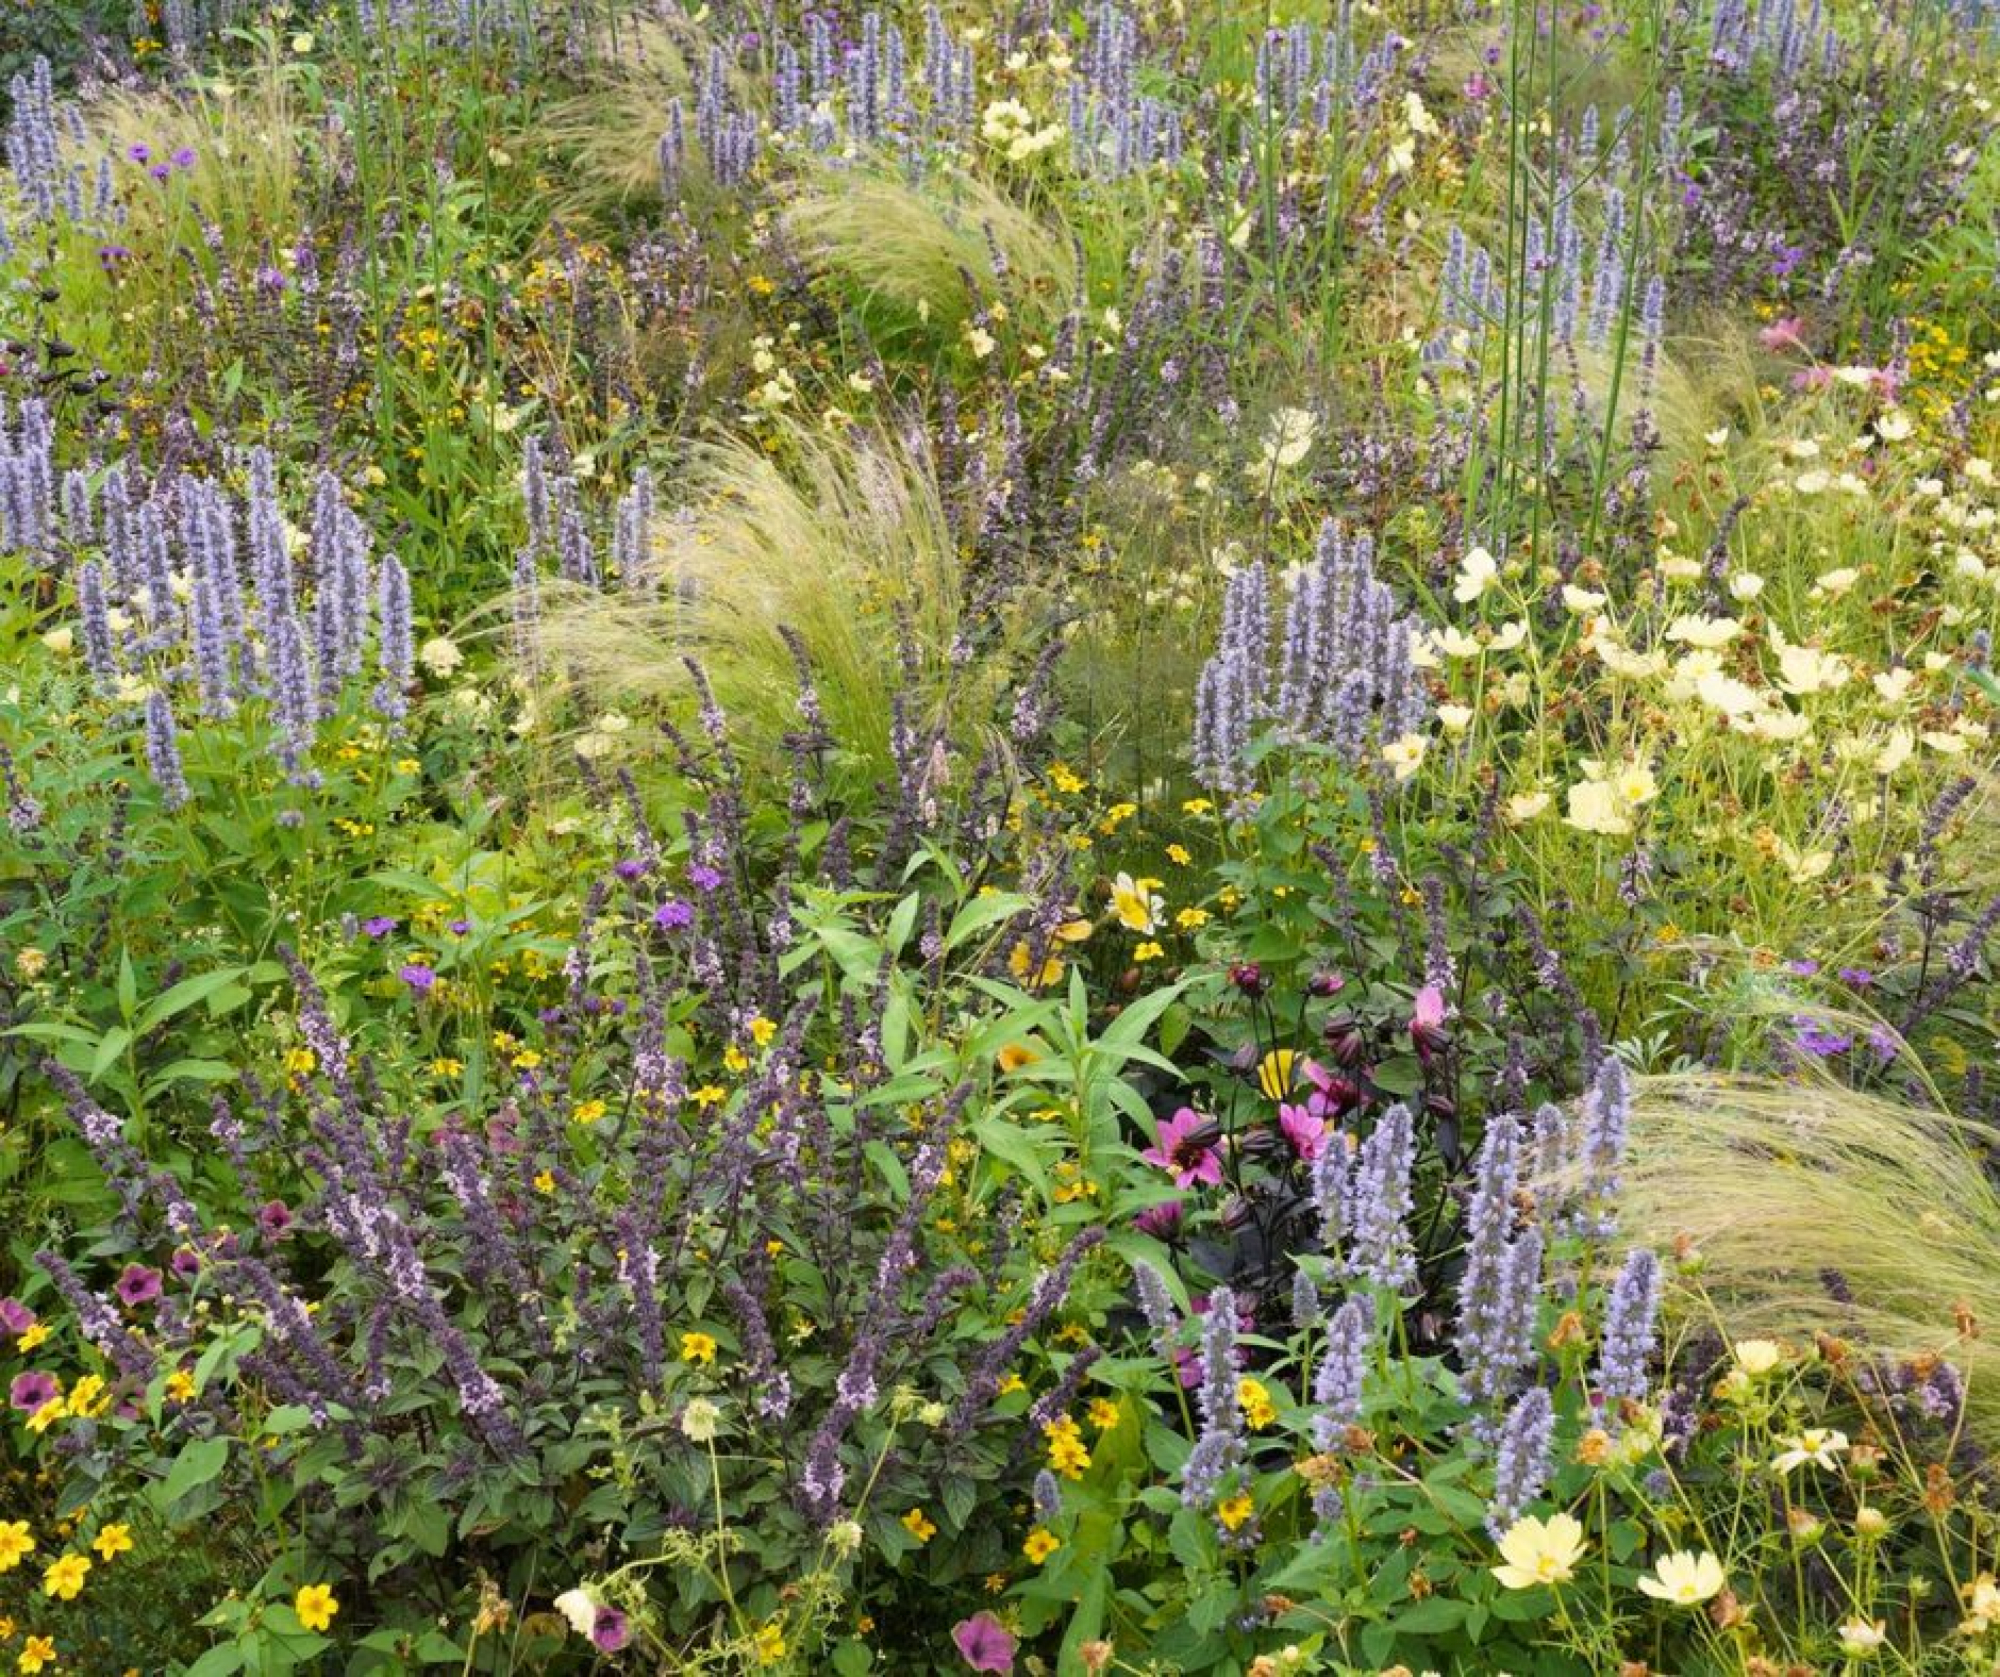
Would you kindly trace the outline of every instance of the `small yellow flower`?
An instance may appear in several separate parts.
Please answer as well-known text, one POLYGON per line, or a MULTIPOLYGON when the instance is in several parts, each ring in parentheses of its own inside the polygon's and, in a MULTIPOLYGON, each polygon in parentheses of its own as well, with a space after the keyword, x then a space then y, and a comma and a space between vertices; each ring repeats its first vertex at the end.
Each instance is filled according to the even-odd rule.
POLYGON ((92 1565, 87 1557, 74 1554, 65 1554, 46 1568, 44 1578, 44 1592, 51 1597, 64 1601, 74 1600, 81 1592, 92 1565))
POLYGON ((754 1638, 754 1651, 760 1664, 775 1664, 785 1656, 787 1648, 782 1625, 774 1622, 758 1628, 754 1638))
POLYGON ((430 1068, 433 1075, 440 1077, 457 1077, 463 1074, 464 1067, 460 1060, 445 1055, 431 1061, 430 1068))
POLYGON ((1174 842, 1167 847, 1166 854, 1169 860, 1177 866, 1188 866, 1192 861, 1192 856, 1185 846, 1174 842))
POLYGON ((1001 1072, 1011 1073, 1035 1062, 1039 1058, 1032 1049, 1021 1043, 1009 1043, 1002 1046, 996 1055, 996 1062, 1001 1072))
POLYGON ((551 1171, 545 1168, 533 1177, 533 1185, 538 1192, 547 1195, 553 1194, 556 1186, 555 1179, 551 1171))
POLYGON ((29 1429, 37 1435, 44 1433, 63 1415, 66 1406, 63 1399, 56 1398, 48 1401, 30 1415, 26 1423, 29 1429))
POLYGON ((105 1389, 105 1383, 101 1376, 88 1374, 79 1378, 67 1396, 67 1413, 73 1417, 86 1417, 93 1414, 105 1389))
POLYGON ((922 1508, 919 1506, 910 1508, 901 1518, 901 1523, 920 1544, 926 1544, 936 1533, 937 1529, 934 1523, 927 1518, 922 1508))
POLYGON ((310 1584, 300 1588, 294 1597, 294 1611, 307 1630, 322 1633, 329 1628, 333 1618, 340 1608, 331 1588, 323 1584, 310 1584))
POLYGON ((1249 1494, 1243 1493, 1225 1500, 1219 1504, 1216 1511, 1217 1517, 1227 1531, 1234 1532, 1247 1523, 1254 1513, 1254 1500, 1249 1494))
POLYGON ((1087 1414, 1091 1423, 1099 1432, 1110 1430, 1118 1425, 1123 1413, 1121 1406, 1112 1399, 1100 1397, 1092 1400, 1087 1414))
POLYGON ((1023 1545, 1023 1552, 1033 1564, 1040 1565, 1060 1547, 1060 1540, 1045 1529, 1038 1527, 1030 1531, 1023 1545))
POLYGON ((134 1546, 129 1526, 121 1523, 112 1523, 102 1527, 91 1545, 103 1561, 109 1562, 122 1553, 130 1551, 134 1546))
POLYGON ((13 1570, 37 1545, 26 1521, 0 1522, 0 1573, 13 1570))
POLYGON ((1237 1401, 1251 1430, 1260 1430, 1273 1424, 1277 1418, 1277 1411, 1265 1386, 1255 1378, 1243 1377, 1237 1383, 1237 1401))
POLYGON ((586 1125, 594 1123, 605 1116, 608 1110, 607 1103, 601 1099, 591 1099, 580 1103, 573 1109, 571 1117, 575 1122, 586 1125))
POLYGON ((52 1638, 36 1635, 28 1637, 18 1657, 17 1668, 21 1673, 32 1675, 41 1671, 56 1658, 56 1647, 52 1638))
POLYGON ((176 1369, 168 1378, 165 1385, 166 1394, 177 1402, 186 1402, 195 1395, 196 1387, 193 1375, 185 1369, 176 1369))
POLYGON ((16 1345, 18 1351, 24 1354, 33 1351, 48 1339, 50 1331, 46 1323, 38 1321, 17 1338, 16 1345))
POLYGON ((681 1334, 681 1359, 686 1362, 713 1365, 716 1356, 717 1343, 713 1337, 704 1332, 694 1331, 681 1334))
POLYGON ((758 1047, 766 1047, 774 1040, 777 1030, 776 1024, 768 1018, 757 1016, 750 1021, 749 1030, 753 1040, 758 1047))
POLYGON ((1157 942, 1149 940, 1138 945, 1133 952, 1134 963, 1143 963, 1161 959, 1164 955, 1164 948, 1157 942))

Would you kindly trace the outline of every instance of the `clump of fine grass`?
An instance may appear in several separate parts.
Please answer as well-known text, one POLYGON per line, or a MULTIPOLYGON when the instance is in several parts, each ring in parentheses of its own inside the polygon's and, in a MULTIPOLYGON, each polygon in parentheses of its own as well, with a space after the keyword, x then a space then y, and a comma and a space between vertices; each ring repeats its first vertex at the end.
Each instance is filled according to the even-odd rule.
POLYGON ((1787 1082, 1699 1074, 1639 1080, 1635 1096, 1623 1216, 1630 1234, 1662 1245, 1682 1239, 1700 1253, 1699 1281, 1732 1333, 1805 1339, 1825 1330, 1887 1357, 1947 1351, 1966 1376, 1971 1424, 1987 1442, 2000 1440, 2000 1343, 1960 1331, 1965 1314, 1985 1325, 2000 1321, 2000 1190, 1987 1172, 1988 1133, 1946 1114, 1821 1081, 1787 1082))
POLYGON ((953 668, 951 650, 966 620, 961 571, 941 489, 928 456, 912 445, 869 434, 834 438, 797 431, 784 435, 779 459, 744 440, 717 441, 696 450, 680 487, 688 510, 663 524, 638 584, 613 593, 574 588, 543 599, 535 661, 574 680, 596 703, 633 706, 671 705, 689 692, 688 658, 701 663, 743 747, 775 762, 783 736, 798 726, 796 666, 786 633, 796 636, 809 663, 830 732, 843 753, 876 778, 889 768, 893 703, 900 693, 913 726, 935 717, 950 685, 955 699, 984 678, 977 666, 953 668))
POLYGON ((660 193, 659 143, 668 123, 671 100, 688 95, 693 84, 689 68, 704 48, 697 26, 663 9, 657 15, 621 18, 616 38, 603 31, 588 61, 583 91, 554 105, 536 124, 535 142, 569 158, 559 208, 572 217, 660 193))
POLYGON ((788 203, 785 222, 792 237, 811 260, 855 287, 865 301, 880 302, 944 328, 955 326, 972 308, 967 276, 989 297, 1003 291, 1012 307, 1054 319, 1071 301, 1076 278, 1074 248, 1054 229, 986 183, 965 173, 940 173, 917 185, 882 172, 826 169, 811 176, 788 203), (1006 269, 1004 283, 996 270, 995 251, 1006 269))

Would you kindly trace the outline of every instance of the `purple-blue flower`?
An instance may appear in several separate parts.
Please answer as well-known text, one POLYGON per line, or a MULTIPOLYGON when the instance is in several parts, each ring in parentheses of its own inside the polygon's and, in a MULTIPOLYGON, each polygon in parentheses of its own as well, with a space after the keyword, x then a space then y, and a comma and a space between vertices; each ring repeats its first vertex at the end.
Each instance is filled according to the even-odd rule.
POLYGON ((653 924, 663 930, 681 929, 691 925, 694 919, 694 912, 691 905, 679 899, 670 899, 658 906, 653 915, 653 924))
POLYGON ((401 967, 397 976, 418 995, 427 994, 437 982, 437 976, 432 968, 422 962, 412 962, 401 967))

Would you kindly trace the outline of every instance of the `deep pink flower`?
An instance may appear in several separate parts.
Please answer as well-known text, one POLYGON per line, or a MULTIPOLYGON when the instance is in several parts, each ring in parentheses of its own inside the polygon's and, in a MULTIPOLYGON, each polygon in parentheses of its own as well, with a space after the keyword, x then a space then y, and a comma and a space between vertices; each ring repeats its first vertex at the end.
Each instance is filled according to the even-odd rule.
POLYGON ((1017 1639, 989 1612, 982 1612, 953 1626, 952 1641, 972 1671, 1012 1676, 1017 1639))
POLYGON ((257 1219, 261 1230, 268 1236, 275 1239, 283 1236, 291 1227, 293 1218, 289 1208, 280 1200, 273 1199, 260 1208, 257 1219))
POLYGON ((1427 984, 1417 992, 1408 1029, 1413 1042, 1421 1056, 1432 1052, 1443 1045, 1447 1003, 1439 986, 1427 984))
POLYGON ((1184 1216, 1184 1207, 1181 1201, 1173 1200, 1146 1207, 1134 1216, 1134 1226, 1141 1232, 1162 1240, 1171 1241, 1178 1235, 1184 1216))
POLYGON ((1172 1174, 1177 1186, 1187 1188, 1198 1182, 1218 1186, 1222 1179, 1222 1157, 1213 1145, 1193 1139, 1209 1130, 1208 1121, 1191 1108, 1183 1107, 1170 1118, 1159 1122, 1156 1134, 1156 1145, 1142 1154, 1142 1159, 1172 1174))
POLYGON ((1279 1108, 1279 1128, 1297 1158, 1308 1163, 1318 1158, 1327 1142, 1327 1125, 1325 1119, 1306 1107, 1282 1102, 1279 1108))
POLYGON ((37 1318, 31 1309, 15 1298, 0 1298, 0 1329, 9 1334, 18 1336, 27 1332, 34 1326, 37 1318))

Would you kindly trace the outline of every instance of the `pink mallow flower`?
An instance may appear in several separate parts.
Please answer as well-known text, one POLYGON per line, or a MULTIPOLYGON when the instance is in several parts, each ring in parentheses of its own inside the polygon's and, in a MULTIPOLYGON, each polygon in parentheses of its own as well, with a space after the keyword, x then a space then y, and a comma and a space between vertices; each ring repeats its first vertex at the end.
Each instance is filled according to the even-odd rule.
POLYGON ((1221 1153, 1213 1145, 1195 1139, 1208 1129, 1208 1121, 1191 1108, 1183 1107, 1170 1118, 1159 1122, 1156 1134, 1156 1145, 1142 1154, 1141 1159, 1171 1173, 1178 1187, 1186 1188, 1198 1183, 1218 1186, 1223 1178, 1221 1153))
POLYGON ((972 1671, 1012 1677, 1017 1640, 991 1612, 982 1612, 955 1625, 951 1633, 954 1645, 972 1671))

